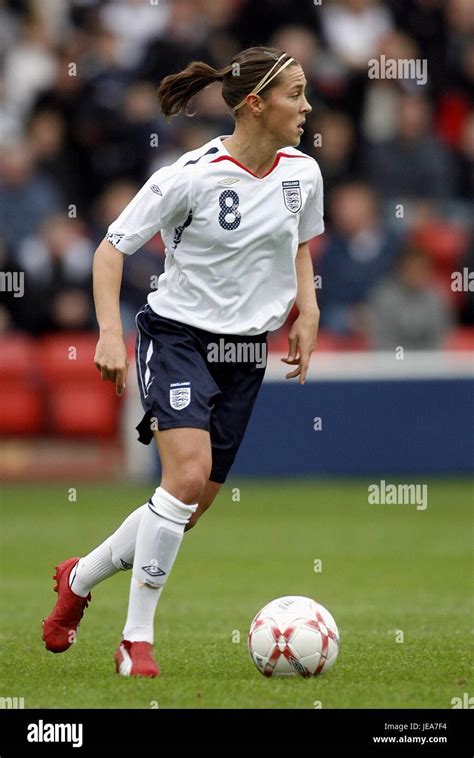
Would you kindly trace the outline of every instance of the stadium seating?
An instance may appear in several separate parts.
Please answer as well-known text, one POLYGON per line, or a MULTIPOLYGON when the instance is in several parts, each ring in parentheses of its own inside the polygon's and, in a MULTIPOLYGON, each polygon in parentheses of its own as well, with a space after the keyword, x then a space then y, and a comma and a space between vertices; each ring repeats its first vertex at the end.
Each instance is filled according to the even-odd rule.
POLYGON ((119 417, 118 401, 112 383, 102 383, 93 362, 96 340, 96 334, 81 333, 52 335, 37 340, 23 335, 5 335, 0 340, 0 349, 2 357, 0 372, 0 435, 50 435, 64 437, 114 438, 117 434, 119 417))
POLYGON ((474 327, 461 327, 451 333, 445 342, 444 349, 452 351, 465 351, 474 352, 474 327))
POLYGON ((19 377, 13 381, 2 377, 0 381, 0 433, 4 435, 34 435, 42 430, 44 419, 44 404, 41 391, 27 378, 19 377))
POLYGON ((15 335, 9 336, 1 336, 0 341, 0 354, 2 358, 0 362, 0 432, 5 435, 25 434, 34 435, 41 430, 44 418, 44 399, 37 375, 34 340, 26 335, 15 335))
POLYGON ((411 236, 412 242, 429 256, 433 265, 433 275, 435 280, 455 306, 459 306, 464 298, 464 293, 453 291, 451 286, 452 282, 451 276, 453 272, 462 268, 462 261, 469 239, 468 230, 455 224, 442 221, 430 221, 419 226, 411 236))

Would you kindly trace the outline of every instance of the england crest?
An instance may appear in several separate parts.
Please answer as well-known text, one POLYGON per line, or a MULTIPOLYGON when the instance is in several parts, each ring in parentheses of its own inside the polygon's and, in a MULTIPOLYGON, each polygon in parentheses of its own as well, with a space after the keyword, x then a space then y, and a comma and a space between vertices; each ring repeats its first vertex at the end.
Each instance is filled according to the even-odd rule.
POLYGON ((190 382, 184 382, 182 383, 172 383, 170 386, 170 404, 173 409, 177 410, 181 410, 189 406, 191 399, 191 387, 190 382))
POLYGON ((299 179, 294 181, 283 181, 282 184, 285 206, 293 213, 297 213, 301 209, 302 203, 302 199, 299 179))

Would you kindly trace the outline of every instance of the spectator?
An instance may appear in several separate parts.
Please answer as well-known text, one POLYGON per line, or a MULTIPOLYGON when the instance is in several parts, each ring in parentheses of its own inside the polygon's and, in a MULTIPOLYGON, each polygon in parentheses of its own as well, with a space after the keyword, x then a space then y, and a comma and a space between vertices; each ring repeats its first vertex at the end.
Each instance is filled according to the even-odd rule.
POLYGON ((424 198, 443 198, 459 192, 457 187, 455 165, 452 155, 432 133, 430 107, 426 99, 420 95, 403 95, 400 99, 397 118, 397 130, 394 138, 390 140, 369 144, 365 157, 366 176, 368 180, 381 195, 387 198, 419 197, 424 198))
MULTIPOLYGON (((406 78, 391 79, 380 78, 372 80, 367 88, 363 108, 361 128, 364 138, 373 142, 392 139, 396 136, 397 114, 399 106, 400 92, 417 92, 419 86, 414 79, 406 78)), ((416 60, 421 56, 415 41, 396 29, 383 38, 379 46, 380 60, 384 55, 386 60, 416 60)))
POLYGON ((370 325, 369 329, 374 348, 380 350, 394 350, 398 347, 408 350, 433 350, 442 348, 444 340, 452 324, 451 313, 446 302, 437 289, 430 281, 430 263, 428 257, 416 248, 409 247, 404 249, 399 260, 398 270, 375 288, 369 300, 370 325))
POLYGON ((376 54, 379 42, 392 29, 392 22, 391 15, 385 6, 375 0, 338 0, 333 3, 322 5, 322 28, 323 36, 331 49, 348 68, 366 71, 368 60, 376 54))
POLYGON ((40 175, 48 179, 51 183, 61 194, 61 203, 64 208, 74 204, 77 208, 81 190, 81 166, 76 153, 70 143, 66 141, 66 127, 63 116, 56 110, 41 109, 34 113, 27 127, 27 137, 40 175))
POLYGON ((64 215, 55 215, 47 218, 41 226, 40 235, 27 238, 21 244, 17 258, 18 267, 25 273, 25 290, 27 295, 19 305, 17 317, 23 327, 32 333, 39 334, 49 331, 92 328, 95 322, 92 307, 91 278, 91 267, 93 248, 91 240, 84 236, 81 222, 71 219, 64 215))
POLYGON ((319 164, 324 180, 324 189, 327 196, 331 195, 332 191, 336 186, 356 177, 357 173, 355 150, 355 135, 351 120, 345 114, 338 112, 325 111, 320 116, 316 114, 314 118, 309 117, 309 132, 316 137, 320 136, 320 147, 313 148, 312 152, 319 164))
MULTIPOLYGON (((436 93, 440 92, 444 85, 446 77, 446 48, 447 26, 445 17, 450 0, 389 0, 397 29, 403 32, 403 36, 418 48, 417 56, 427 60, 429 64, 429 88, 436 93)), ((403 55, 398 56, 394 55, 390 57, 403 59, 411 57, 403 55)))
POLYGON ((318 272, 322 281, 319 298, 321 305, 321 326, 344 336, 357 330, 357 307, 365 302, 369 292, 392 268, 398 247, 397 239, 384 229, 374 194, 370 188, 362 184, 354 183, 344 185, 335 190, 331 199, 332 232, 328 236, 322 252, 321 261, 318 272))
POLYGON ((161 36, 164 32, 169 19, 170 9, 170 0, 162 0, 158 4, 144 3, 140 0, 114 0, 112 4, 107 4, 101 8, 100 15, 104 28, 120 39, 118 55, 120 62, 123 67, 128 69, 132 68, 140 63, 144 48, 152 38, 161 36))
POLYGON ((206 16, 201 13, 197 4, 188 0, 181 0, 169 4, 170 13, 164 31, 150 41, 145 49, 142 61, 136 73, 137 78, 152 81, 157 85, 161 79, 170 74, 185 68, 189 61, 193 59, 203 59, 213 63, 218 63, 212 60, 207 47, 208 29, 206 16))
POLYGON ((14 256, 19 244, 28 236, 36 233, 41 223, 50 215, 58 210, 59 204, 58 196, 55 186, 46 178, 39 174, 31 148, 23 141, 3 148, 0 154, 0 235, 7 245, 7 255, 14 256))
POLYGON ((6 98, 9 103, 13 105, 21 117, 27 116, 37 93, 50 84, 54 79, 56 68, 56 58, 49 45, 45 27, 43 23, 33 18, 27 18, 23 23, 20 42, 10 48, 6 55, 4 63, 4 73, 6 98))

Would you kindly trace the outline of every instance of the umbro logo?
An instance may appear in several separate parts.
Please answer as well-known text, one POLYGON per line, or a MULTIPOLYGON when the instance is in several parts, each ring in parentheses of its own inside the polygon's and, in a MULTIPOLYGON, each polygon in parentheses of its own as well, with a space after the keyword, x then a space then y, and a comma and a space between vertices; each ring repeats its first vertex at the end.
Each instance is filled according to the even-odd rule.
POLYGON ((143 566, 142 569, 152 577, 164 576, 167 573, 161 569, 156 565, 151 565, 147 566, 143 566))
POLYGON ((225 186, 229 186, 239 182, 240 180, 241 179, 231 178, 226 178, 224 179, 219 181, 218 183, 225 186))
POLYGON ((154 193, 160 195, 161 197, 163 193, 162 192, 158 185, 154 184, 150 185, 150 188, 154 193))

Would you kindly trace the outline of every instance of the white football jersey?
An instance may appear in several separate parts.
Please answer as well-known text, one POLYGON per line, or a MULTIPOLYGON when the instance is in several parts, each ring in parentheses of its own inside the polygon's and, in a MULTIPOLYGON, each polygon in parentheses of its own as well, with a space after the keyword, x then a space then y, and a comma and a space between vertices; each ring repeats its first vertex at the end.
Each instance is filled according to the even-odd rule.
POLYGON ((222 141, 225 137, 217 137, 198 149, 186 153, 175 162, 156 171, 108 229, 107 240, 124 254, 133 254, 160 230, 166 249, 165 269, 158 282, 158 288, 149 294, 148 303, 157 314, 216 334, 253 335, 278 328, 284 323, 296 298, 297 287, 295 262, 298 246, 323 232, 323 186, 319 166, 313 158, 292 147, 278 151, 274 164, 264 176, 259 178, 231 157, 222 141))

